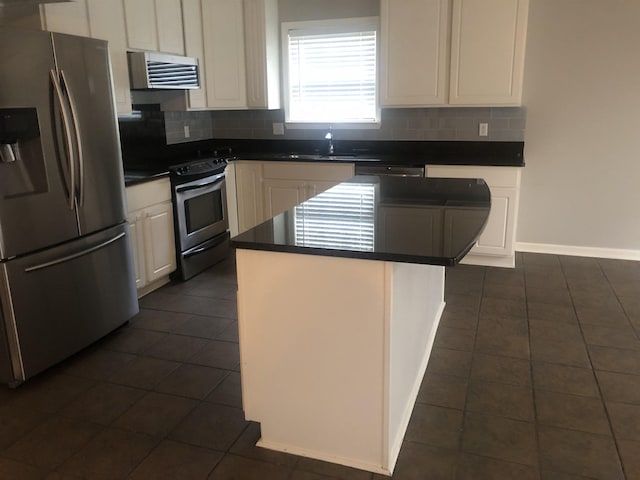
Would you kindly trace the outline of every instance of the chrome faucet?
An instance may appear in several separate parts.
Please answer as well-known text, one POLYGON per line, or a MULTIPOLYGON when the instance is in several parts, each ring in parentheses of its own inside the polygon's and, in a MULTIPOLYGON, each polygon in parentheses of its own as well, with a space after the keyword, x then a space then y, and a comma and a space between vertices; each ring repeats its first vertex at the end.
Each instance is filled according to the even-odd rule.
POLYGON ((329 126, 329 130, 326 134, 324 138, 328 140, 329 140, 328 148, 328 152, 329 156, 334 154, 333 135, 332 130, 332 126, 329 126))

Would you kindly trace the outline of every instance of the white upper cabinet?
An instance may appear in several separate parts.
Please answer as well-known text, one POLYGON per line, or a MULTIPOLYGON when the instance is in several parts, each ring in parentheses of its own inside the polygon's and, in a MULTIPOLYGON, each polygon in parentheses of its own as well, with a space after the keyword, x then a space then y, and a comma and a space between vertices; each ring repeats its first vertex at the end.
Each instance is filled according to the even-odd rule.
POLYGON ((87 2, 84 0, 76 0, 78 1, 43 5, 41 8, 42 16, 43 29, 54 32, 83 36, 87 37, 91 36, 88 18, 87 7, 87 2))
POLYGON ((126 23, 127 42, 130 49, 147 50, 184 55, 184 44, 182 22, 182 13, 180 0, 123 0, 126 23))
POLYGON ((244 0, 244 15, 245 49, 247 84, 247 104, 248 108, 269 109, 275 109, 280 108, 279 31, 278 6, 277 0, 244 0))
POLYGON ((441 105, 447 103, 448 86, 450 15, 449 0, 381 0, 381 89, 380 100, 382 106, 410 106, 441 105))
POLYGON ((129 76, 126 52, 127 46, 123 4, 121 0, 87 0, 89 25, 92 37, 107 40, 109 44, 109 50, 117 112, 122 115, 132 113, 129 76))
POLYGON ((499 106, 520 104, 521 96, 529 0, 381 0, 381 105, 416 107, 438 105, 499 106))
POLYGON ((529 0, 454 0, 452 19, 451 72, 450 103, 466 105, 518 105, 521 101, 522 85, 529 0))
POLYGON ((206 72, 204 66, 204 50, 202 12, 201 0, 182 0, 182 5, 184 36, 185 55, 198 59, 201 88, 188 90, 186 94, 187 96, 187 102, 186 109, 191 110, 205 109, 207 107, 206 88, 206 72))
POLYGON ((204 55, 204 61, 206 72, 207 104, 209 108, 246 108, 247 104, 243 6, 242 0, 202 0, 203 34, 205 48, 204 55))

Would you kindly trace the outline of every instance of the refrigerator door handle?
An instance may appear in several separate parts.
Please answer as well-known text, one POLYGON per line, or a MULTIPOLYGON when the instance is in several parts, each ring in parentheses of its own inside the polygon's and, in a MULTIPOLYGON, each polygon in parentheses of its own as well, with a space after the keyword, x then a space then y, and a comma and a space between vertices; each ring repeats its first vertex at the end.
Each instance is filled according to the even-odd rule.
POLYGON ((56 72, 52 69, 50 72, 50 77, 53 85, 56 98, 60 108, 67 149, 67 158, 69 173, 68 198, 68 205, 70 210, 74 210, 75 188, 76 181, 75 162, 75 156, 71 134, 69 125, 70 123, 67 110, 64 104, 62 90, 56 72))
POLYGON ((40 264, 28 267, 26 267, 24 271, 28 273, 40 270, 64 263, 77 258, 101 249, 113 243, 126 235, 127 234, 123 232, 101 243, 75 253, 53 260, 40 264))
POLYGON ((60 69, 60 74, 62 81, 62 86, 67 94, 68 103, 70 107, 71 117, 72 123, 74 130, 77 148, 78 176, 78 182, 79 186, 78 191, 78 200, 81 207, 84 203, 84 160, 82 144, 82 137, 78 120, 77 109, 75 100, 69 86, 64 70, 60 69))

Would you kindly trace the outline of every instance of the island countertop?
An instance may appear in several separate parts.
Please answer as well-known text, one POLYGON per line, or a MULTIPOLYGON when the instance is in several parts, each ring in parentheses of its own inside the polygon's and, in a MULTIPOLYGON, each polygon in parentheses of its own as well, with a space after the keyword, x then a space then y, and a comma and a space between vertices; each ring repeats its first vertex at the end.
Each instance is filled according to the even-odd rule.
POLYGON ((469 252, 482 232, 487 221, 491 205, 491 195, 488 187, 482 179, 465 179, 377 176, 356 176, 320 194, 233 238, 232 242, 237 248, 340 257, 447 266, 455 265, 469 252))

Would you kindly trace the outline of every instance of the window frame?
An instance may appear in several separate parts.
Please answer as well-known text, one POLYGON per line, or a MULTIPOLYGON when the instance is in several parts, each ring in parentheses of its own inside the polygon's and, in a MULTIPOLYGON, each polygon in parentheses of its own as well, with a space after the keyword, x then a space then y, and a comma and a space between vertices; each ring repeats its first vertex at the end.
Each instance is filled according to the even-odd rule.
POLYGON ((282 22, 281 29, 282 75, 283 100, 285 119, 285 126, 290 129, 327 129, 331 126, 334 130, 347 129, 379 129, 381 124, 381 111, 379 99, 380 93, 380 70, 379 66, 380 52, 380 17, 354 17, 341 19, 282 22), (344 33, 360 31, 372 28, 376 33, 376 68, 375 121, 349 122, 334 121, 330 122, 319 122, 315 121, 303 122, 296 120, 292 121, 289 116, 290 112, 289 54, 289 31, 294 30, 302 30, 310 34, 315 33, 319 34, 344 33))

